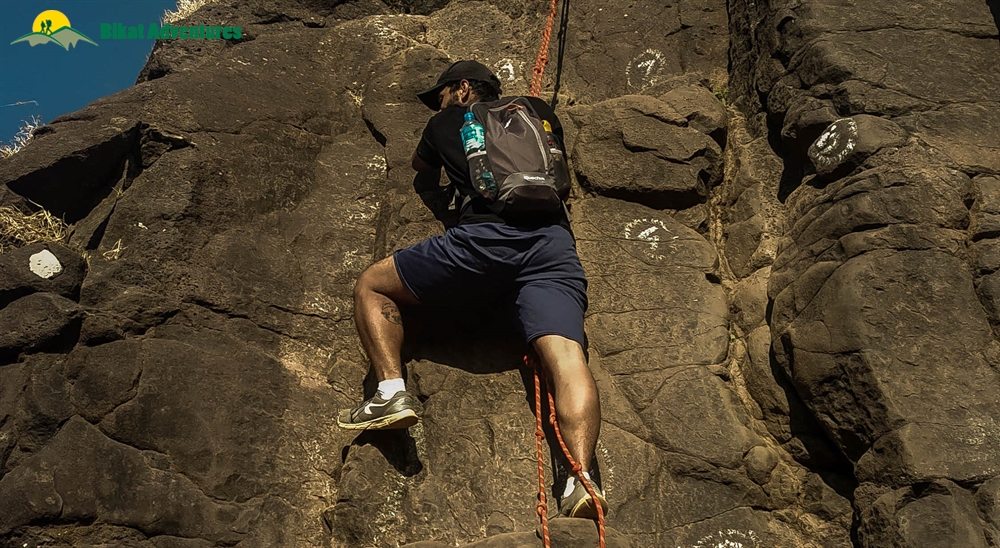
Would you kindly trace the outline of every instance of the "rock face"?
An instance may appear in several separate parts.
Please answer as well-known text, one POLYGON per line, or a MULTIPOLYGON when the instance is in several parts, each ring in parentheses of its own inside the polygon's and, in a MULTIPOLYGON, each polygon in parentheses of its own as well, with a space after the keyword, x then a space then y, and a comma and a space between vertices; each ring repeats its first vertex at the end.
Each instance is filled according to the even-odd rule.
MULTIPOLYGON (((755 135, 769 135, 782 159, 783 176, 775 194, 784 201, 784 222, 768 281, 769 323, 774 363, 841 453, 853 463, 858 485, 853 496, 859 524, 857 546, 997 546, 989 486, 1000 470, 1000 358, 997 353, 994 244, 995 176, 1000 165, 997 94, 1000 76, 986 67, 1000 62, 995 21, 984 5, 966 1, 945 12, 930 3, 888 8, 819 1, 800 3, 738 3, 731 8, 734 66, 731 85, 755 135), (936 48, 947 42, 947 53, 936 48)), ((754 381, 765 402, 775 399, 754 381)), ((776 414, 790 408, 769 404, 776 414)))
MULTIPOLYGON (((486 2, 257 0, 207 3, 183 24, 241 24, 246 39, 220 43, 159 42, 135 86, 51 122, 23 151, 0 163, 0 202, 28 209, 31 199, 72 224, 67 242, 27 246, 0 256, 0 540, 13 546, 122 546, 152 548, 295 546, 361 547, 538 547, 533 379, 519 364, 524 350, 509 326, 487 313, 405 310, 407 383, 426 406, 421 424, 405 432, 355 434, 335 428, 336 412, 361 400, 373 387, 352 319, 353 282, 369 264, 435 233, 454 220, 440 185, 411 171, 409 158, 430 112, 414 98, 454 59, 474 57, 495 69, 507 94, 526 93, 546 7, 520 0, 486 2)), ((577 247, 589 280, 589 362, 600 389, 603 418, 597 469, 610 503, 608 547, 1000 547, 1000 175, 997 29, 982 3, 885 7, 827 2, 633 2, 626 8, 592 0, 576 0, 554 33, 542 97, 558 105, 576 183, 570 205, 577 247)), ((597 546, 596 527, 587 520, 553 520, 552 547, 597 546)), ((568 473, 550 432, 546 487, 551 509, 568 473)))

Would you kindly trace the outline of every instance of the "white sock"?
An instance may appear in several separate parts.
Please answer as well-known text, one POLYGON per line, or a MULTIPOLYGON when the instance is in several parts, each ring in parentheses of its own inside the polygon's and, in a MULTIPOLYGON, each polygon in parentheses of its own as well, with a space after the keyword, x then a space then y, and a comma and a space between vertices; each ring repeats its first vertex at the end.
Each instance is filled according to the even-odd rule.
POLYGON ((378 383, 378 390, 382 398, 388 399, 395 395, 398 392, 405 390, 405 381, 401 378, 385 379, 378 383))
MULTIPOLYGON (((567 480, 565 489, 562 498, 568 497, 573 491, 575 487, 577 481, 576 477, 571 475, 567 480)), ((583 475, 589 482, 591 479, 588 472, 582 472, 583 475)), ((597 488, 591 481, 591 486, 597 488)))

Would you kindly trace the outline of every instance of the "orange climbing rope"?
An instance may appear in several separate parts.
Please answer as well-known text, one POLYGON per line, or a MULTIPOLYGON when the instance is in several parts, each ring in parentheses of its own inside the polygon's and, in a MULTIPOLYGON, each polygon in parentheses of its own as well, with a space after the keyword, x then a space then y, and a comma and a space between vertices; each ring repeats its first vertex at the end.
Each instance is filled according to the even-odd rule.
POLYGON ((542 40, 533 71, 533 77, 530 91, 530 95, 534 97, 538 97, 541 89, 544 71, 546 65, 548 60, 548 52, 553 24, 557 8, 557 0, 551 0, 550 9, 546 26, 543 31, 542 36, 542 40))
MULTIPOLYGON (((538 463, 538 482, 539 492, 536 510, 540 517, 544 547, 549 548, 551 543, 548 525, 548 510, 545 493, 543 440, 544 434, 542 423, 542 393, 544 389, 544 379, 539 367, 532 363, 526 354, 524 360, 525 366, 534 370, 536 428, 535 429, 537 459, 538 463)), ((572 456, 561 435, 557 421, 554 398, 551 392, 547 392, 550 413, 549 420, 561 448, 574 474, 583 483, 597 510, 598 516, 599 548, 606 548, 605 536, 604 510, 599 502, 593 486, 589 480, 582 475, 582 467, 572 456)), ((548 20, 542 34, 542 41, 536 59, 530 91, 531 96, 538 97, 541 89, 545 67, 547 63, 551 33, 557 8, 557 0, 551 0, 548 20)))
POLYGON ((545 390, 545 381, 539 366, 533 363, 526 354, 524 361, 526 367, 533 369, 534 373, 536 426, 535 433, 539 483, 539 502, 535 508, 541 519, 543 543, 545 548, 550 548, 550 538, 548 526, 548 510, 545 493, 543 441, 545 435, 542 426, 542 392, 546 391, 550 410, 549 421, 555 433, 559 444, 574 474, 585 487, 597 510, 598 518, 599 546, 605 548, 605 534, 604 511, 598 499, 592 483, 582 473, 582 467, 572 456, 562 437, 557 421, 554 398, 551 392, 545 390))
POLYGON ((541 392, 542 394, 540 375, 538 370, 532 366, 527 355, 524 358, 525 366, 534 369, 535 403, 536 429, 535 427, 536 449, 538 468, 538 473, 539 501, 537 505, 536 510, 540 517, 542 528, 544 548, 550 548, 550 540, 548 526, 548 519, 547 515, 548 511, 545 493, 544 464, 543 445, 544 433, 542 425, 541 392))

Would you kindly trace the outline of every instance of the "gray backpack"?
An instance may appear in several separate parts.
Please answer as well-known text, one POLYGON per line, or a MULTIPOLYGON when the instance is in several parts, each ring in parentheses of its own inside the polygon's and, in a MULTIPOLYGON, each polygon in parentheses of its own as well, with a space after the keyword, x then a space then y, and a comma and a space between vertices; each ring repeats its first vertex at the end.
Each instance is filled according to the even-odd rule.
POLYGON ((521 216, 535 214, 550 214, 563 208, 570 191, 570 182, 565 160, 562 156, 561 146, 554 135, 546 133, 541 119, 528 100, 522 96, 494 101, 474 103, 468 107, 484 128, 486 151, 498 189, 498 196, 488 207, 494 212, 521 216))

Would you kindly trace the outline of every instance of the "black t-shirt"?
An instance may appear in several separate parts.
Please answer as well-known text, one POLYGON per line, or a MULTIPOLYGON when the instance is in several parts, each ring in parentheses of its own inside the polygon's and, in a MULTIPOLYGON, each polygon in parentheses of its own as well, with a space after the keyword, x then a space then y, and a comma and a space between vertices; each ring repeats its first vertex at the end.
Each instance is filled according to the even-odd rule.
MULTIPOLYGON (((432 116, 423 131, 416 153, 423 160, 434 167, 443 167, 450 181, 465 190, 465 194, 475 195, 469 175, 469 168, 460 133, 461 128, 464 123, 464 113, 468 110, 467 106, 451 105, 432 116)), ((569 223, 563 210, 545 218, 533 217, 530 222, 516 219, 502 217, 492 212, 482 199, 473 199, 466 202, 460 213, 458 224, 468 224, 488 222, 496 222, 519 225, 545 225, 560 224, 569 230, 569 223)), ((530 103, 540 117, 550 122, 553 132, 559 140, 560 144, 564 142, 563 129, 559 120, 549 105, 540 99, 533 97, 527 97, 530 103)))

